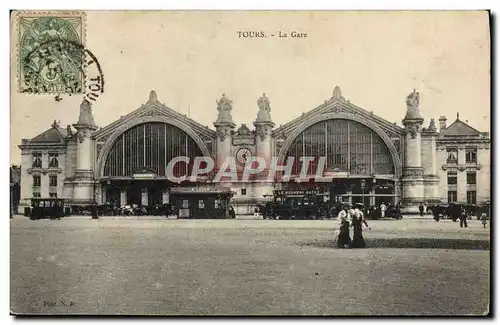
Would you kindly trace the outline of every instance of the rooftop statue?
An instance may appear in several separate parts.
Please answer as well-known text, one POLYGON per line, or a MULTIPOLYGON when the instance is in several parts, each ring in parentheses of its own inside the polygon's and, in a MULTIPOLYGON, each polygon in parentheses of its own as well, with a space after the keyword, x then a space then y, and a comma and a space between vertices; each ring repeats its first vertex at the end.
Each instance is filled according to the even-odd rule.
POLYGON ((406 97, 406 103, 408 108, 413 108, 417 109, 419 106, 419 92, 416 91, 416 89, 413 89, 413 92, 406 97))
POLYGON ((80 106, 80 112, 78 122, 77 124, 88 125, 95 126, 95 124, 92 113, 91 104, 87 100, 83 100, 80 106))
POLYGON ((260 111, 266 111, 270 112, 271 110, 270 105, 270 101, 268 97, 267 98, 265 93, 263 93, 262 97, 259 98, 257 102, 260 111))
POLYGON ((217 109, 219 112, 224 111, 231 111, 232 109, 232 100, 228 99, 225 94, 222 94, 222 98, 217 101, 217 109))

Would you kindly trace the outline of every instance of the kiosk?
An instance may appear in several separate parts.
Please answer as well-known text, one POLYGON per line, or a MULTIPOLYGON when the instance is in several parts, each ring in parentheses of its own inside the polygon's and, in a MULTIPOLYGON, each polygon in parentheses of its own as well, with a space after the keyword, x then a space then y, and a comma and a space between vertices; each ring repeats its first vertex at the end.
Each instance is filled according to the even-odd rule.
POLYGON ((178 218, 205 219, 219 219, 230 218, 229 214, 230 200, 235 193, 230 188, 204 187, 179 187, 170 189, 170 199, 178 218))

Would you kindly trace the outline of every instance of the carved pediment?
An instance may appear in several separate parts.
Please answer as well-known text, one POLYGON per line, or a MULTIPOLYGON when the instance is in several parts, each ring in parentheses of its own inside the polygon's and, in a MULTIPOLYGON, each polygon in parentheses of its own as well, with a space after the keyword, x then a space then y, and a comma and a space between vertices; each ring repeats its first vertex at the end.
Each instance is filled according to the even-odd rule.
POLYGON ((242 136, 246 137, 249 136, 253 136, 253 132, 245 125, 247 124, 242 124, 237 130, 235 134, 235 136, 242 136))
POLYGON ((234 133, 232 139, 233 146, 234 145, 254 145, 255 143, 255 138, 254 131, 250 130, 246 125, 247 124, 242 124, 234 133))

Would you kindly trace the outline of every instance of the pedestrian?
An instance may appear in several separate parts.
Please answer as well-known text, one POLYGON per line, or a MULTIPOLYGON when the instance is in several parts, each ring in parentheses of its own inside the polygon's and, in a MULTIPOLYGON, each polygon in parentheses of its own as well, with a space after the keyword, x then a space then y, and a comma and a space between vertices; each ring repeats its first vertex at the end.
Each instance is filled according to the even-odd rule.
POLYGON ((380 207, 381 214, 381 218, 384 218, 385 217, 385 213, 387 208, 385 204, 384 203, 383 201, 380 207))
POLYGON ((362 206, 361 204, 356 204, 356 206, 353 212, 352 219, 352 226, 354 230, 354 232, 352 242, 352 248, 364 248, 366 247, 366 243, 363 237, 362 232, 362 226, 364 223, 367 228, 369 226, 368 225, 361 210, 362 206))
POLYGON ((456 205, 456 211, 457 215, 460 220, 460 226, 461 228, 465 227, 466 228, 468 227, 467 222, 467 215, 465 209, 460 206, 461 205, 456 205))
POLYGON ((420 203, 419 207, 419 211, 421 218, 424 214, 424 207, 423 203, 420 203))
POLYGON ((337 244, 338 248, 351 248, 351 240, 349 232, 350 226, 350 216, 348 212, 350 207, 348 204, 345 204, 342 209, 339 213, 337 218, 338 222, 337 239, 337 244))
POLYGON ((487 220, 487 215, 486 213, 482 213, 481 220, 482 220, 483 228, 486 228, 487 220))
POLYGON ((260 213, 259 213, 260 211, 259 206, 257 206, 254 211, 254 217, 260 217, 260 213))

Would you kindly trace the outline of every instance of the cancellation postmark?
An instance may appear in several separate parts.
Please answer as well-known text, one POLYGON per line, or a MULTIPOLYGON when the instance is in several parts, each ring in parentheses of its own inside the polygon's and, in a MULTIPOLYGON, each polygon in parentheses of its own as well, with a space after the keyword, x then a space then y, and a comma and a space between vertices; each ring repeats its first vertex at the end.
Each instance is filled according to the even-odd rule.
POLYGON ((95 55, 85 47, 85 13, 77 12, 53 11, 55 12, 17 12, 16 18, 18 43, 17 50, 18 91, 27 94, 73 95, 82 94, 87 100, 95 101, 104 90, 104 80, 101 67, 95 55))

